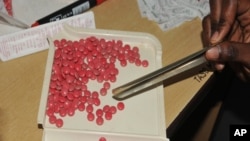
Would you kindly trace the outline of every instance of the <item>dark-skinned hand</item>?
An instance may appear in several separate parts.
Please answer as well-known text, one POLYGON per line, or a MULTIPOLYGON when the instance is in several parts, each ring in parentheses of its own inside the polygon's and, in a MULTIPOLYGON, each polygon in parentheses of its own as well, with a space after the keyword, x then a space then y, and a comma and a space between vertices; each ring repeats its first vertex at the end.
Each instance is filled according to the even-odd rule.
POLYGON ((250 0, 210 0, 210 14, 203 19, 203 33, 202 33, 204 45, 212 48, 206 52, 205 55, 208 61, 213 62, 216 70, 220 71, 226 66, 224 65, 229 65, 242 80, 246 81, 250 81, 250 0))

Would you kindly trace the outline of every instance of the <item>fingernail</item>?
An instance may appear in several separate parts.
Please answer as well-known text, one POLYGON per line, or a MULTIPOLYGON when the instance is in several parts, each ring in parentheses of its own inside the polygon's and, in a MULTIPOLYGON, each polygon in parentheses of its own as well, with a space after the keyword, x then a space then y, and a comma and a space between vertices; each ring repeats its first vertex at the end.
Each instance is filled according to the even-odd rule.
POLYGON ((219 51, 217 47, 213 47, 207 51, 206 54, 206 58, 209 60, 216 61, 219 57, 219 51))
POLYGON ((222 71, 224 69, 225 65, 223 64, 216 64, 215 66, 218 71, 222 71))
POLYGON ((212 35, 211 39, 211 43, 214 44, 218 43, 219 32, 217 31, 212 35))

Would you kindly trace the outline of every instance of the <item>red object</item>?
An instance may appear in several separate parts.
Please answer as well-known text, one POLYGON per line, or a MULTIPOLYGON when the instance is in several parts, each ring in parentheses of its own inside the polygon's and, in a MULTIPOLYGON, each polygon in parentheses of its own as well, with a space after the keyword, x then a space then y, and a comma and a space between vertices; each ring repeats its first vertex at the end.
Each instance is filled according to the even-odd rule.
POLYGON ((12 1, 13 0, 3 0, 3 1, 5 5, 5 7, 7 11, 10 16, 13 16, 12 1))
POLYGON ((95 92, 92 92, 92 98, 98 98, 99 96, 98 92, 97 91, 93 91, 95 92))
POLYGON ((109 112, 112 112, 110 113, 115 114, 117 111, 115 106, 111 106, 109 110, 109 112))
POLYGON ((69 113, 66 113, 70 116, 73 116, 75 113, 75 109, 73 107, 69 107, 71 108, 68 108, 67 112, 69 113))
POLYGON ((84 103, 80 103, 78 106, 78 110, 80 111, 84 111, 85 109, 85 104, 84 103))
POLYGON ((98 125, 102 125, 104 123, 104 119, 103 118, 99 116, 99 117, 96 118, 96 124, 98 125))
POLYGON ((51 116, 49 117, 49 121, 51 124, 55 124, 57 119, 56 118, 55 116, 51 116))
POLYGON ((95 115, 92 113, 88 113, 87 118, 89 121, 93 121, 95 119, 95 115))
POLYGON ((101 88, 100 93, 100 95, 104 96, 107 95, 107 89, 103 88, 101 88))
POLYGON ((95 0, 97 1, 97 5, 98 5, 105 1, 106 0, 95 0))
POLYGON ((105 105, 103 108, 103 112, 108 112, 110 107, 109 105, 105 105))
POLYGON ((105 137, 101 137, 100 136, 99 141, 106 141, 106 138, 105 137))
POLYGON ((96 112, 96 114, 98 117, 103 116, 103 112, 102 109, 97 109, 96 112))
POLYGON ((136 59, 135 62, 136 66, 141 66, 141 60, 140 59, 136 59))
POLYGON ((148 67, 149 63, 147 60, 143 60, 141 63, 143 67, 148 67))
POLYGON ((115 81, 116 83, 116 76, 110 76, 110 81, 114 83, 115 81))
POLYGON ((63 125, 63 120, 59 118, 59 119, 56 120, 56 123, 55 123, 58 128, 61 128, 63 125))
POLYGON ((86 110, 88 113, 92 113, 93 111, 93 105, 89 104, 88 106, 87 104, 86 110))
POLYGON ((94 97, 93 102, 95 106, 99 106, 101 102, 99 98, 95 98, 94 97))
POLYGON ((105 119, 107 120, 111 120, 112 118, 112 113, 110 112, 106 112, 105 115, 105 119))
POLYGON ((89 90, 85 90, 84 92, 84 96, 89 97, 91 96, 91 92, 89 90))
POLYGON ((117 107, 118 110, 123 110, 125 107, 124 103, 122 102, 118 102, 117 107))
POLYGON ((103 87, 108 90, 110 87, 110 83, 108 82, 104 82, 103 87))
POLYGON ((39 24, 40 23, 36 22, 32 24, 31 27, 39 26, 39 24))

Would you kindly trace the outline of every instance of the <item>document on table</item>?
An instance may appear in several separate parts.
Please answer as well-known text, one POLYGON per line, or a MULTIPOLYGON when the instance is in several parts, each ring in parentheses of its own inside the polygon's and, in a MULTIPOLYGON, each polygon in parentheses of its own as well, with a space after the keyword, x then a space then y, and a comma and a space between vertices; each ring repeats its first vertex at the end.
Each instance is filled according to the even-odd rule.
POLYGON ((202 20, 204 16, 205 16, 210 12, 209 1, 210 0, 137 0, 138 4, 142 17, 146 17, 150 20, 155 21, 163 31, 167 31, 176 27, 180 25, 186 21, 189 21, 197 17, 201 18, 202 20))
POLYGON ((23 30, 9 34, 1 36, 0 37, 0 58, 3 62, 4 61, 10 60, 16 58, 30 54, 47 49, 48 49, 49 45, 48 46, 47 38, 48 36, 52 36, 57 33, 63 28, 63 24, 68 24, 72 26, 78 27, 89 28, 95 28, 95 24, 94 15, 92 11, 86 13, 75 16, 58 21, 46 24, 31 28, 23 30))

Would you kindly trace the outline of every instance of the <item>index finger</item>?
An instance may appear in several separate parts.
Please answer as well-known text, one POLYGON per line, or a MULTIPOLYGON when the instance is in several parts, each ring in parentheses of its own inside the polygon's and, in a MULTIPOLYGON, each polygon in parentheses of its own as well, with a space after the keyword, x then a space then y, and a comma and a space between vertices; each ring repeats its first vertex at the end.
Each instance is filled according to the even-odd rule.
MULTIPOLYGON (((232 25, 233 25, 235 18, 237 10, 237 0, 218 0, 222 2, 220 3, 218 2, 210 3, 215 5, 211 5, 211 7, 217 7, 215 4, 219 4, 221 5, 217 5, 221 8, 217 8, 217 10, 219 9, 221 10, 220 14, 218 23, 214 33, 213 34, 210 41, 212 44, 216 44, 224 40, 225 36, 226 37, 230 30, 232 25)), ((216 0, 210 0, 213 1, 218 1, 216 0)), ((219 13, 215 13, 217 14, 219 13)), ((215 15, 217 16, 219 15, 215 15)), ((216 18, 218 17, 214 17, 216 18)))
POLYGON ((223 0, 212 0, 208 1, 210 2, 210 16, 211 26, 211 30, 212 34, 217 30, 221 14, 222 4, 223 0))

